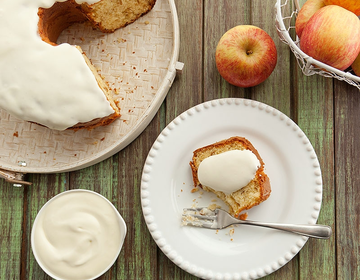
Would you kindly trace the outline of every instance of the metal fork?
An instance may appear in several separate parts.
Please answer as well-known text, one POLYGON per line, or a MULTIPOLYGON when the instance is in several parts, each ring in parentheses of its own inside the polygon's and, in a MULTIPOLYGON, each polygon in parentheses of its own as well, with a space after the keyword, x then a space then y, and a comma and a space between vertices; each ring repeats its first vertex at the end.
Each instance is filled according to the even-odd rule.
POLYGON ((227 212, 221 209, 211 210, 206 207, 200 207, 198 208, 183 208, 184 212, 182 216, 182 225, 187 225, 206 228, 211 229, 223 229, 232 225, 238 224, 264 227, 268 228, 281 230, 309 237, 317 238, 326 239, 330 237, 332 233, 331 227, 324 225, 320 225, 316 224, 312 225, 304 224, 305 225, 288 224, 272 223, 262 222, 258 222, 246 220, 239 220, 232 216, 227 212))

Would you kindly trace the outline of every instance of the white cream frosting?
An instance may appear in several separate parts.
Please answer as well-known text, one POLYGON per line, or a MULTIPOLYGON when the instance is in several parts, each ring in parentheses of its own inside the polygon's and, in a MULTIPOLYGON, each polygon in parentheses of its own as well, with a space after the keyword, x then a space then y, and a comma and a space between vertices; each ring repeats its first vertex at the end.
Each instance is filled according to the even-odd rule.
POLYGON ((217 191, 221 191, 228 195, 246 186, 250 181, 254 179, 257 170, 260 166, 260 162, 254 153, 249 150, 232 150, 205 158, 200 164, 199 166, 197 175, 199 180, 202 185, 209 187, 217 191))
MULTIPOLYGON (((23 120, 35 122, 57 130, 63 130, 80 122, 86 122, 107 116, 114 112, 102 91, 99 87, 93 74, 87 65, 82 55, 75 47, 68 44, 63 44, 56 46, 52 46, 42 41, 38 33, 38 7, 49 8, 57 1, 54 0, 0 0, 0 34, 1 38, 0 51, 0 107, 15 116, 23 120)), ((76 0, 79 4, 84 2, 92 4, 100 0, 76 0)), ((60 0, 57 2, 63 2, 66 0, 60 0)))
POLYGON ((101 196, 91 192, 73 190, 61 194, 55 197, 44 206, 39 213, 34 223, 32 231, 32 248, 38 262, 46 272, 57 279, 66 279, 70 280, 91 279, 105 271, 112 263, 118 255, 125 236, 120 227, 119 216, 116 209, 106 200, 101 196))

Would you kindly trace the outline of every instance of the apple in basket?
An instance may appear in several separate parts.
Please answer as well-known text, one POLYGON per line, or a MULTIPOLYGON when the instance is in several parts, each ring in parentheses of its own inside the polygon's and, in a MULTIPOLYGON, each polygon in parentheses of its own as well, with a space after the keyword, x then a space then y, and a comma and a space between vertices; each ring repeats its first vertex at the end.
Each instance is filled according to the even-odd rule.
POLYGON ((360 15, 360 1, 358 0, 324 0, 326 6, 327 5, 337 5, 342 7, 354 13, 358 16, 360 15))
POLYGON ((295 28, 297 36, 300 38, 303 30, 310 18, 321 8, 325 6, 324 0, 307 0, 301 8, 296 18, 295 28))
POLYGON ((352 64, 351 67, 353 70, 355 74, 355 75, 360 76, 360 53, 352 64))
POLYGON ((258 85, 267 79, 273 71, 277 62, 277 50, 273 40, 265 31, 258 27, 251 25, 239 25, 228 30, 221 38, 218 43, 215 56, 217 69, 222 77, 231 84, 240 87, 250 87, 258 85))
POLYGON ((360 49, 360 20, 355 14, 337 5, 329 5, 318 10, 310 19, 303 30, 300 42, 300 49, 305 53, 315 59, 340 70, 344 70, 350 66, 354 61, 359 53, 360 49))

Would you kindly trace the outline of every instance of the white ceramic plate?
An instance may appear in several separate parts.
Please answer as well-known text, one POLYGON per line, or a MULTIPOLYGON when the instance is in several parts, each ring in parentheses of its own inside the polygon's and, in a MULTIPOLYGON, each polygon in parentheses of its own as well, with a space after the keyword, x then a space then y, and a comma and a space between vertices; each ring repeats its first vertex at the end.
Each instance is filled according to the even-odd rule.
POLYGON ((235 99, 229 98, 210 101, 196 106, 183 113, 171 122, 162 132, 153 145, 144 166, 141 185, 141 198, 144 217, 152 237, 163 252, 177 265, 186 271, 201 278, 210 279, 255 279, 271 273, 283 266, 295 256, 306 242, 307 238, 297 235, 269 229, 245 226, 239 226, 218 231, 192 227, 181 226, 181 216, 183 207, 204 206, 215 203, 227 208, 213 193, 190 192, 193 187, 191 172, 189 165, 194 150, 205 145, 237 135, 245 137, 252 142, 265 162, 265 171, 269 176, 272 188, 272 192, 268 200, 248 211, 248 219, 253 220, 284 223, 315 224, 321 208, 322 192, 322 180, 319 162, 312 146, 307 137, 295 123, 285 115, 277 110, 260 102, 243 99, 235 99))

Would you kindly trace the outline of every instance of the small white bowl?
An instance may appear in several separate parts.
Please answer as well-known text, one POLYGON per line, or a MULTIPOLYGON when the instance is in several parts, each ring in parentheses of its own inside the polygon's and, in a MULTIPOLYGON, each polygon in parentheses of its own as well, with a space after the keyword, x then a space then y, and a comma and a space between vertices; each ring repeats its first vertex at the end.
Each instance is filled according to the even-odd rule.
POLYGON ((95 279, 105 273, 114 263, 118 257, 123 245, 127 230, 126 224, 117 210, 110 201, 101 195, 92 191, 80 189, 76 189, 63 192, 50 199, 40 210, 33 224, 31 235, 31 242, 32 250, 36 260, 41 268, 50 276, 58 280, 80 279, 85 280, 95 279))

